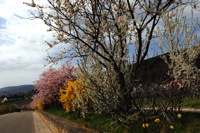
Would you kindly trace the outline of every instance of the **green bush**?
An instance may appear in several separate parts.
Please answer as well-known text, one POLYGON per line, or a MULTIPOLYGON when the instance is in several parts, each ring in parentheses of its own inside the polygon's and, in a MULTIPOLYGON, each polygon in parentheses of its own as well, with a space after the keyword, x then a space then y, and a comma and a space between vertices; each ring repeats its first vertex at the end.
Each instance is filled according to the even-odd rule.
POLYGON ((12 104, 7 104, 9 105, 5 104, 7 105, 0 105, 0 114, 2 114, 14 112, 19 112, 20 110, 21 109, 16 106, 18 105, 12 104))

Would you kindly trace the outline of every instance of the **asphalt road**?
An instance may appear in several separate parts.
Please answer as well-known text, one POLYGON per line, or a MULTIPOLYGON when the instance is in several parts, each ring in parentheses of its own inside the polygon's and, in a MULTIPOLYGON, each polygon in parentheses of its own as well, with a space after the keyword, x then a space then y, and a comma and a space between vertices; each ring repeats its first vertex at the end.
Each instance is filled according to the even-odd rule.
POLYGON ((23 112, 18 112, 2 115, 0 117, 0 133, 35 133, 35 129, 33 117, 32 111, 25 111, 23 112))

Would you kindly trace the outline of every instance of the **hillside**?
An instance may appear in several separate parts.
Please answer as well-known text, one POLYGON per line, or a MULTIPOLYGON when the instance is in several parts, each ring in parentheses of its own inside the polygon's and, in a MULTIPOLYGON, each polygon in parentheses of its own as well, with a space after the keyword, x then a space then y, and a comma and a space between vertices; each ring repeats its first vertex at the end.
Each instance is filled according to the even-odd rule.
POLYGON ((20 92, 25 92, 30 91, 34 89, 34 86, 32 85, 22 85, 18 86, 12 86, 1 88, 0 89, 0 96, 4 95, 15 94, 19 93, 20 92))

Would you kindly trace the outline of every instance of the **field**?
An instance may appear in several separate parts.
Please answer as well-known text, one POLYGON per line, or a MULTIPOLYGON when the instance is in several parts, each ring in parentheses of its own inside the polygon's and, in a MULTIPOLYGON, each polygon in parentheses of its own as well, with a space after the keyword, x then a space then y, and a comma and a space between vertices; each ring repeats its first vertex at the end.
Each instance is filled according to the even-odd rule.
POLYGON ((4 103, 4 105, 16 104, 18 107, 22 107, 21 106, 29 103, 33 100, 30 98, 26 99, 24 99, 10 102, 4 103))

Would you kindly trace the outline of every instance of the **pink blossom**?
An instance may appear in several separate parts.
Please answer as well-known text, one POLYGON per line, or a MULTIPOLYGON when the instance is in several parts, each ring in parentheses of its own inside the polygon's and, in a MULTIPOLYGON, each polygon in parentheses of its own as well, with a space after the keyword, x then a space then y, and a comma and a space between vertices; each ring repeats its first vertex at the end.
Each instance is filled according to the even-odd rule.
POLYGON ((62 67, 58 69, 53 68, 49 68, 48 70, 44 72, 40 75, 40 79, 35 81, 35 89, 39 92, 31 98, 33 99, 33 100, 31 104, 29 105, 33 108, 34 105, 37 104, 37 100, 40 98, 46 105, 47 103, 47 105, 58 101, 59 91, 60 88, 65 88, 67 85, 67 81, 70 81, 75 79, 76 77, 75 71, 75 67, 74 67, 70 64, 65 64, 67 65, 62 65, 62 67))

